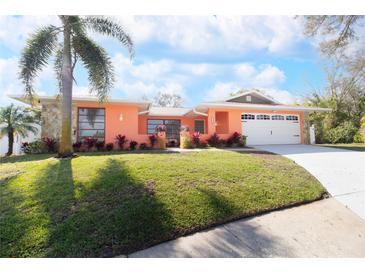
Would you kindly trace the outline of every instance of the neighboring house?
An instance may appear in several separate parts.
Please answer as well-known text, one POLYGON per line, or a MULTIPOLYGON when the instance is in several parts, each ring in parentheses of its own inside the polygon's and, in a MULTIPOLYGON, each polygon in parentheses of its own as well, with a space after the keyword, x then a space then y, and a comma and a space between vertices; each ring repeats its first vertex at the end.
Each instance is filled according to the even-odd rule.
MULTIPOLYGON (((41 128, 39 125, 35 124, 34 125, 38 130, 39 131, 35 134, 31 132, 29 132, 27 137, 24 138, 17 134, 14 136, 13 153, 14 155, 18 155, 22 153, 21 148, 22 143, 25 142, 32 142, 40 138, 41 136, 41 128)), ((0 139, 0 156, 4 156, 8 151, 8 136, 6 135, 1 138, 0 139)))
MULTIPOLYGON (((264 144, 294 144, 309 143, 309 128, 308 113, 315 111, 326 111, 330 109, 287 105, 283 105, 271 98, 256 91, 250 91, 229 98, 223 101, 210 102, 202 103, 193 108, 181 108, 153 107, 151 102, 111 99, 107 102, 100 104, 96 98, 73 98, 73 119, 72 123, 73 135, 73 141, 81 140, 86 137, 95 136, 107 142, 115 142, 115 135, 120 134, 126 135, 128 140, 134 140, 138 142, 148 142, 148 134, 154 133, 157 125, 165 124, 167 131, 167 138, 171 140, 179 140, 180 126, 188 126, 191 133, 197 131, 201 133, 204 140, 214 133, 223 138, 228 138, 232 133, 237 132, 247 136, 247 145, 264 144)), ((41 96, 38 101, 42 106, 42 137, 48 137, 59 138, 59 132, 61 119, 58 106, 59 102, 56 97, 46 96, 41 96)), ((20 95, 12 98, 23 101, 20 95)))

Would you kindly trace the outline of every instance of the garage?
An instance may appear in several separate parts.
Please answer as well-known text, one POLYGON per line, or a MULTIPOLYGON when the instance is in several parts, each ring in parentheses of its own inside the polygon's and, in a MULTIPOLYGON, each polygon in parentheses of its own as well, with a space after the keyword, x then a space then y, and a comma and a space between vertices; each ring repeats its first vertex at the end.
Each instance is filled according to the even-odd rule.
POLYGON ((281 144, 301 144, 300 119, 299 115, 284 114, 250 113, 243 113, 241 117, 242 125, 242 131, 243 135, 247 136, 247 145, 281 144))

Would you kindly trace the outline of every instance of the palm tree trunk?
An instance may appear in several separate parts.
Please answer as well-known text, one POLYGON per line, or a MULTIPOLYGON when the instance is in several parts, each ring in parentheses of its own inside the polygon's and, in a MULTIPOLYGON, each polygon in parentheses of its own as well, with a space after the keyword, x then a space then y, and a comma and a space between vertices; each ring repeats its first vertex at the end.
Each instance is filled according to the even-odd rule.
POLYGON ((14 138, 14 134, 13 130, 9 130, 8 135, 8 151, 6 155, 9 156, 13 154, 13 150, 14 138))
POLYGON ((61 113, 62 117, 61 134, 61 138, 59 150, 59 157, 65 157, 72 156, 73 153, 72 146, 72 87, 73 83, 71 58, 71 28, 69 23, 68 16, 60 16, 64 26, 64 30, 63 34, 64 38, 63 49, 62 69, 61 76, 61 113))

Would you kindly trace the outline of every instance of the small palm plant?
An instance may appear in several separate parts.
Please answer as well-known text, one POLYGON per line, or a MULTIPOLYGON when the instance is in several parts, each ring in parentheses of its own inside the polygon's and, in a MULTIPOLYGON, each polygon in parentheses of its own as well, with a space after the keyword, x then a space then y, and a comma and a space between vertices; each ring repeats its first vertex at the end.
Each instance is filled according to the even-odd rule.
POLYGON ((100 101, 105 101, 114 83, 114 72, 112 62, 105 49, 96 44, 88 35, 87 31, 89 30, 115 38, 124 46, 128 48, 130 55, 133 56, 133 43, 131 38, 123 29, 120 25, 105 17, 95 16, 69 16, 61 15, 59 18, 61 22, 60 26, 49 25, 41 28, 34 33, 27 42, 20 59, 20 76, 25 87, 25 95, 33 102, 35 95, 33 84, 35 78, 48 62, 51 55, 55 55, 54 69, 55 69, 59 86, 61 102, 61 132, 59 148, 58 152, 60 157, 67 157, 72 155, 72 131, 71 127, 72 115, 72 92, 74 76, 74 69, 78 60, 81 60, 88 73, 88 77, 90 84, 90 93, 97 95, 100 101), (60 34, 63 40, 59 42, 60 34))
POLYGON ((8 152, 5 154, 8 156, 12 155, 13 151, 14 137, 17 133, 24 138, 24 137, 28 136, 29 132, 37 133, 38 130, 35 126, 35 124, 39 123, 39 112, 28 108, 25 108, 11 104, 10 106, 0 108, 0 137, 7 135, 8 137, 8 152))

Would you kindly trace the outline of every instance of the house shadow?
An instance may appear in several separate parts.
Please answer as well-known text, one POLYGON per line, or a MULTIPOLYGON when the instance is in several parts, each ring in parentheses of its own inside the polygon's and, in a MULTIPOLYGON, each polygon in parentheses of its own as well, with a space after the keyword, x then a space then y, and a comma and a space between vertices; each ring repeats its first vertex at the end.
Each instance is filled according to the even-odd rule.
POLYGON ((274 235, 254 221, 255 217, 242 218, 239 213, 239 209, 221 195, 212 189, 198 188, 199 192, 204 195, 213 210, 216 221, 209 225, 210 227, 192 234, 154 246, 148 249, 133 253, 128 257, 139 258, 169 258, 180 257, 187 258, 191 257, 198 258, 239 258, 246 257, 250 258, 267 257, 295 257, 295 252, 278 237, 274 235), (225 219, 224 216, 231 216, 225 219))

